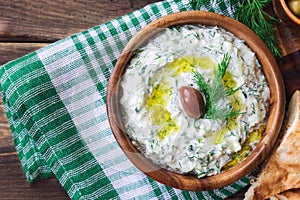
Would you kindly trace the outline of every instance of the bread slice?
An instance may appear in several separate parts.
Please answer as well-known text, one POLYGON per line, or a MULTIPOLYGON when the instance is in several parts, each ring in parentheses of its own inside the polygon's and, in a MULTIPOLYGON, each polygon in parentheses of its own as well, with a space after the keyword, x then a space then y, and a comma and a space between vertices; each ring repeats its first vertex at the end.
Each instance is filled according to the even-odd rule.
POLYGON ((276 195, 284 191, 294 188, 300 188, 300 91, 296 91, 293 95, 289 104, 285 122, 282 129, 280 134, 280 138, 271 153, 267 161, 262 164, 261 171, 256 181, 248 190, 245 195, 245 200, 255 200, 266 199, 276 195))
POLYGON ((270 200, 299 200, 300 198, 300 189, 290 189, 292 190, 288 190, 281 193, 277 195, 270 197, 270 200))

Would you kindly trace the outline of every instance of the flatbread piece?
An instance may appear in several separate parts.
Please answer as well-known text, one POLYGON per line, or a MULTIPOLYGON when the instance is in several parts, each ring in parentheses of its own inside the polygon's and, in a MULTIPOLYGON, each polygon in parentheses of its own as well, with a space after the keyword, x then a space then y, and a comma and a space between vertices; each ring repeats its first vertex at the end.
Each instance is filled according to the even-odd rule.
POLYGON ((262 169, 256 181, 249 189, 245 195, 245 200, 257 200, 266 199, 276 195, 284 191, 295 188, 300 188, 300 91, 296 91, 293 95, 289 104, 286 119, 280 134, 281 139, 278 140, 267 161, 262 164, 262 169))

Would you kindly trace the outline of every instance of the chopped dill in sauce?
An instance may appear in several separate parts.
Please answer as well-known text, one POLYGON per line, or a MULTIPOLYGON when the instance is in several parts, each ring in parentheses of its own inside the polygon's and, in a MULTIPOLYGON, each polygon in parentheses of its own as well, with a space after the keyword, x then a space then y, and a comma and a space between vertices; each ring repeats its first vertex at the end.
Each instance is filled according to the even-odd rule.
POLYGON ((120 101, 124 115, 123 117, 126 131, 137 147, 148 158, 160 166, 179 173, 189 173, 194 174, 199 178, 216 174, 239 163, 254 149, 264 130, 269 104, 269 88, 255 55, 244 42, 221 28, 187 25, 167 29, 151 40, 142 48, 136 51, 136 55, 128 67, 121 82, 122 94, 120 101), (179 97, 179 89, 183 86, 189 86, 194 88, 204 95, 206 104, 214 103, 214 109, 198 119, 194 119, 186 115, 182 107, 179 97), (206 98, 204 89, 195 82, 194 73, 200 74, 209 89, 218 86, 221 93, 216 92, 212 99, 206 98), (225 55, 231 58, 226 63, 226 68, 219 68, 225 55), (214 80, 217 70, 220 69, 221 79, 214 80))

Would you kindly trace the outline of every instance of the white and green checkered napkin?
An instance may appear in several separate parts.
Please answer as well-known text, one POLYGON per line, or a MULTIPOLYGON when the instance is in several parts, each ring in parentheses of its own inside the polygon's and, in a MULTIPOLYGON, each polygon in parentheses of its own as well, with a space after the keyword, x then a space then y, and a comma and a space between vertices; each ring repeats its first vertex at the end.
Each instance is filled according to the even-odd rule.
MULTIPOLYGON (((28 181, 55 176, 72 199, 128 199, 132 198, 143 199, 224 199, 248 185, 249 181, 246 177, 227 187, 217 190, 201 192, 195 192, 183 191, 163 185, 147 177, 134 167, 118 146, 109 127, 106 110, 106 85, 116 61, 127 42, 136 32, 147 24, 160 17, 168 14, 192 9, 189 0, 167 0, 153 4, 104 24, 95 27, 59 41, 51 45, 5 65, 0 68, 1 86, 2 96, 16 148, 28 181)), ((232 5, 225 3, 228 1, 214 1, 210 8, 202 8, 211 10, 231 16, 237 4, 232 5)))

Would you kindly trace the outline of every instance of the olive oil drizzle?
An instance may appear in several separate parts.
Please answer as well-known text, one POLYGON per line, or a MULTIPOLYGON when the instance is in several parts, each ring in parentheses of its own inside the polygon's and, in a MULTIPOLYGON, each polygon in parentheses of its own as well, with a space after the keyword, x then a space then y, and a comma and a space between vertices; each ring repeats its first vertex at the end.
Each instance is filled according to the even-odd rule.
MULTIPOLYGON (((224 128, 216 133, 217 135, 216 144, 220 144, 223 140, 226 134, 230 132, 232 130, 237 128, 237 124, 236 122, 238 115, 233 115, 228 117, 226 125, 224 128)), ((242 103, 242 100, 240 96, 241 94, 242 96, 241 91, 235 90, 237 89, 232 89, 232 91, 236 91, 234 93, 228 96, 232 103, 232 108, 233 112, 240 113, 241 113, 246 109, 246 105, 242 103)), ((235 80, 233 78, 232 74, 227 71, 226 72, 222 80, 225 88, 229 89, 227 88, 237 88, 237 84, 235 80)))
POLYGON ((178 132, 180 127, 176 121, 172 118, 171 114, 166 107, 172 93, 172 89, 171 88, 164 79, 164 75, 171 71, 171 76, 178 76, 182 73, 190 73, 194 71, 195 66, 200 66, 205 69, 209 69, 217 65, 208 57, 199 57, 186 56, 188 57, 177 58, 172 62, 168 63, 165 68, 162 69, 153 79, 151 84, 153 88, 151 94, 146 97, 146 107, 151 117, 152 124, 158 126, 158 131, 157 135, 160 140, 162 140, 169 136, 178 132), (153 83, 160 79, 160 83, 155 85, 153 83))
POLYGON ((223 168, 223 170, 225 170, 234 166, 240 163, 250 154, 253 149, 252 144, 256 143, 260 140, 265 129, 265 125, 262 125, 257 129, 251 132, 245 142, 242 146, 241 150, 237 152, 232 155, 232 160, 226 164, 223 168))
POLYGON ((171 114, 166 108, 167 102, 168 101, 171 94, 171 90, 169 86, 164 82, 162 82, 162 83, 155 86, 151 94, 146 100, 147 110, 150 114, 153 125, 157 125, 158 127, 158 132, 157 134, 159 139, 162 140, 166 137, 172 134, 177 132, 179 129, 179 127, 176 122, 172 119, 171 114))

